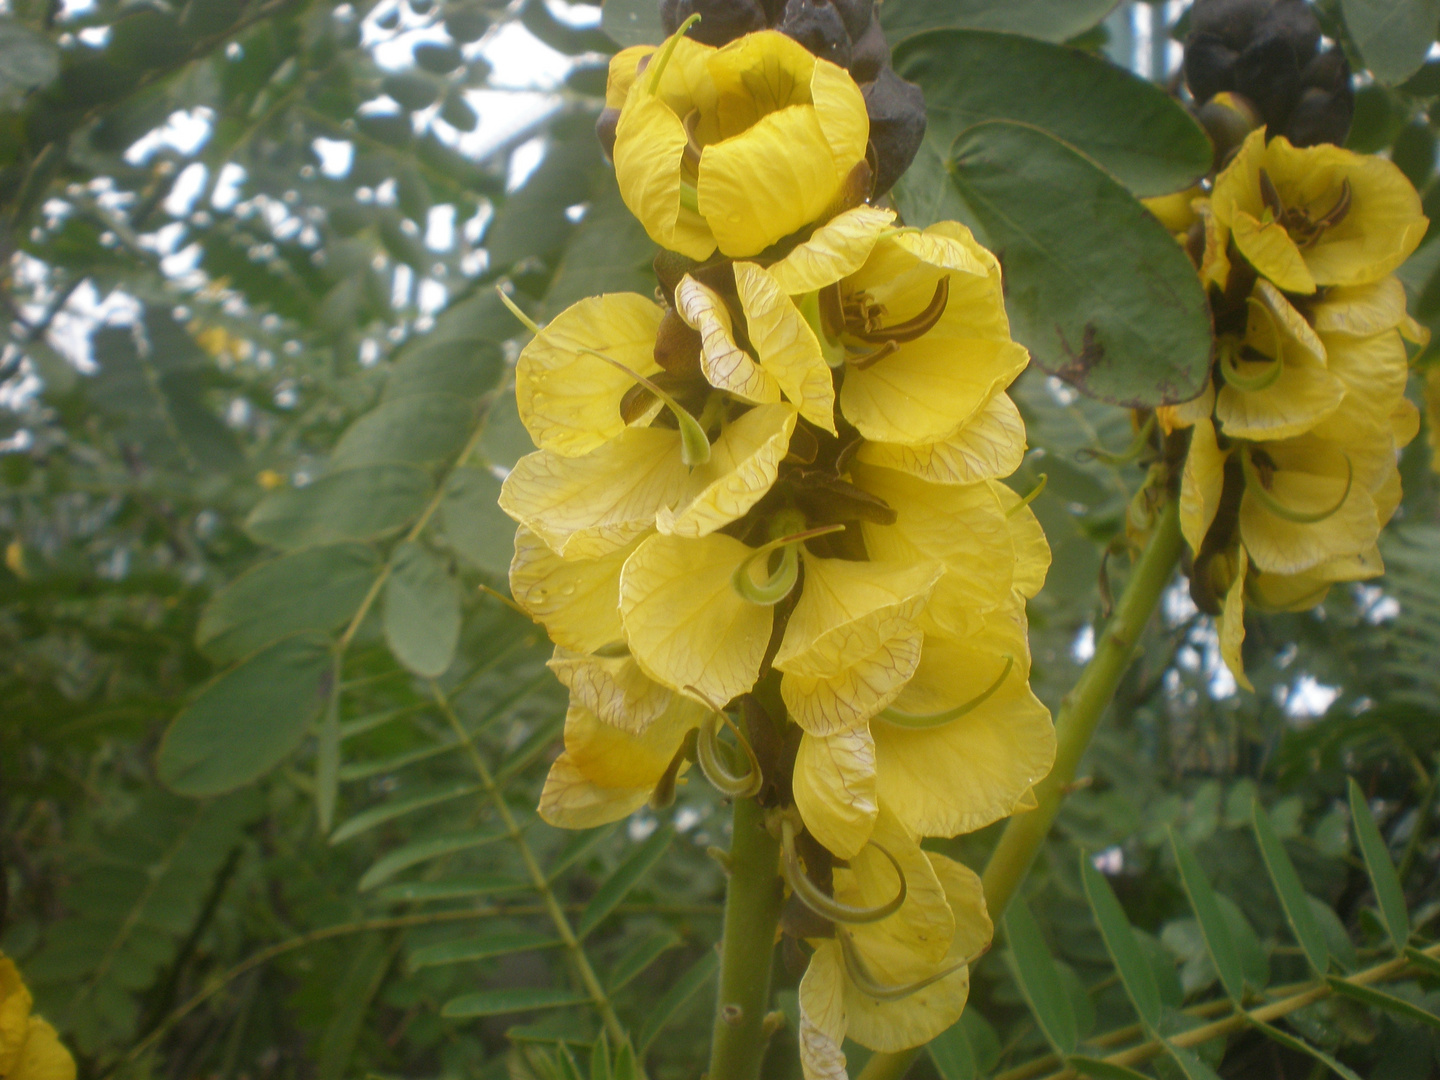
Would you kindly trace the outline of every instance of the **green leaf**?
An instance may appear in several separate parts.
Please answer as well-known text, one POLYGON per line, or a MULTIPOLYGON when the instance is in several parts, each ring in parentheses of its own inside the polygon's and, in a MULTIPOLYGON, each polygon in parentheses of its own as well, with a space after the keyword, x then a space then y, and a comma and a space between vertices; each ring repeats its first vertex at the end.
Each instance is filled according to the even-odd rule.
POLYGON ((448 1018, 472 1018, 556 1008, 582 1004, 589 1000, 584 994, 569 990, 548 988, 508 988, 481 991, 452 999, 441 1008, 441 1015, 448 1018))
POLYGON ((506 831, 491 827, 437 836, 427 836, 389 852, 376 861, 362 877, 357 886, 358 891, 366 892, 386 882, 405 869, 436 858, 485 846, 506 838, 506 831))
POLYGON ((13 18, 0 19, 0 110, 17 110, 26 92, 46 86, 55 78, 59 69, 57 49, 50 39, 29 29, 13 18))
POLYGON ((1317 1047, 1275 1026, 1250 1017, 1250 1023, 1265 1034, 1270 1039, 1297 1053, 1308 1055, 1345 1080, 1362 1080, 1355 1072, 1317 1047))
POLYGON ((590 1069, 589 1080, 611 1080, 611 1062, 608 1038, 603 1030, 600 1036, 593 1045, 590 1060, 590 1069))
POLYGON ((1166 1051, 1171 1058, 1179 1067, 1186 1080, 1220 1080, 1215 1071, 1190 1049, 1179 1047, 1165 1041, 1163 1044, 1166 1051))
POLYGON ((1440 0, 1342 0, 1341 7, 1352 41, 1378 81, 1392 86, 1404 81, 1420 69, 1436 36, 1440 15, 1440 0))
POLYGON ((1323 976, 1328 968, 1329 952, 1322 929, 1316 921, 1295 869, 1263 806, 1257 800, 1253 809, 1253 822, 1261 853, 1289 924, 1310 965, 1317 975, 1323 976))
POLYGON ((1122 1065, 1108 1062, 1104 1060, 1080 1055, 1070 1055, 1065 1058, 1067 1064, 1082 1076, 1090 1077, 1094 1080, 1150 1080, 1146 1075, 1122 1065))
POLYGON ((1400 997, 1367 986, 1363 986, 1335 976, 1327 976, 1326 981, 1334 991, 1344 996, 1390 1013, 1395 1016, 1440 1029, 1440 1016, 1431 1013, 1400 997))
MULTIPOLYGON (((974 1052, 961 1022, 957 1021, 930 1041, 926 1047, 930 1058, 942 1080, 976 1080, 980 1073, 974 1052)), ((1007 911, 1007 917, 1013 912, 1015 900, 1007 911)))
POLYGON ((608 172, 599 182, 599 187, 584 218, 565 249, 545 297, 542 313, 548 320, 582 298, 601 293, 629 291, 652 295, 656 282, 653 266, 655 246, 640 223, 622 201, 616 181, 608 172))
POLYGON ((411 466, 372 466, 329 473, 302 488, 282 488, 267 495, 251 512, 244 526, 257 541, 289 550, 336 541, 364 541, 397 532, 421 513, 432 488, 426 472, 411 466))
POLYGON ((1143 1025, 1152 1032, 1158 1028, 1162 1017, 1162 1003, 1152 970, 1108 881, 1093 865, 1083 851, 1080 856, 1080 867, 1083 886, 1106 946, 1126 991, 1143 1025))
POLYGON ((1419 968, 1433 978, 1440 978, 1440 960, 1426 953, 1412 947, 1406 947, 1404 951, 1405 958, 1413 965, 1419 968))
POLYGON ((1361 789, 1352 777, 1349 781, 1349 800, 1356 836, 1377 900, 1382 920, 1397 952, 1403 951, 1410 934, 1410 924, 1407 906, 1399 878, 1387 848, 1361 789))
POLYGON ((430 967, 482 960, 498 956, 549 949, 559 946, 561 942, 552 935, 530 932, 501 932, 483 934, 422 946, 409 953, 408 966, 411 971, 430 967))
POLYGON ((1077 1023, 1071 1001, 1062 984, 1060 973, 1043 937, 1041 930, 1024 902, 1017 899, 1011 902, 1004 917, 1005 936, 1013 957, 1019 987, 1047 1040, 1061 1055, 1074 1052, 1079 1040, 1077 1023))
POLYGON ((1343 922, 1331 906, 1308 893, 1306 898, 1312 914, 1324 937, 1329 955, 1342 971, 1349 972, 1356 968, 1358 961, 1356 953, 1343 922))
POLYGON ((1184 889, 1198 920, 1206 946, 1227 995, 1238 1005, 1242 1000, 1244 992, 1244 973, 1239 953, 1231 936, 1229 927, 1217 903, 1215 894, 1202 868, 1190 848, 1172 829, 1170 839, 1184 889))
POLYGON ((660 5, 649 0, 606 0, 602 7, 601 29, 617 44, 623 48, 636 45, 657 44, 663 41, 665 36, 660 14, 660 5))
POLYGON ((418 882, 393 885, 382 888, 376 895, 378 900, 385 903, 407 903, 467 899, 529 889, 529 883, 517 879, 496 874, 477 874, 466 877, 432 882, 418 882))
POLYGON ((448 669, 453 659, 461 628, 461 599, 458 585, 437 557, 420 544, 406 540, 396 549, 392 562, 392 571, 386 584, 383 621, 386 641, 398 661, 414 673, 429 678, 438 677, 448 669))
POLYGON ((1228 897, 1222 894, 1216 894, 1215 899, 1228 928, 1239 955, 1247 984, 1256 991, 1264 990, 1269 983, 1270 972, 1268 955, 1257 934, 1239 907, 1228 897))
POLYGON ((1068 380, 1090 396, 1132 408, 1190 399, 1201 391, 1209 374, 1212 342, 1208 305, 1192 264, 1162 225, 1113 179, 1087 158, 1035 127, 996 120, 975 126, 955 140, 952 183, 1004 264, 1013 334, 1041 368, 1068 380))
POLYGON ((452 394, 410 394, 385 402, 353 423, 342 436, 331 455, 330 468, 338 470, 368 465, 399 464, 423 465, 451 457, 461 448, 475 421, 474 402, 452 394))
POLYGON ((339 629, 355 615, 379 572, 379 559, 367 545, 348 543, 304 549, 252 567, 214 596, 202 611, 196 632, 196 644, 208 655, 217 660, 235 660, 292 633, 309 630, 323 632, 339 629))
POLYGON ((339 786, 339 774, 342 738, 339 719, 340 705, 339 681, 342 675, 342 658, 337 655, 334 659, 329 682, 330 690, 317 738, 317 755, 314 792, 319 830, 322 835, 328 835, 332 827, 339 786))
POLYGON ((878 8, 886 35, 894 46, 914 34, 933 29, 954 28, 999 31, 1054 42, 1062 42, 1083 33, 1098 24, 1116 5, 1117 0, 888 0, 878 8))
POLYGON ((341 843, 378 826, 413 812, 481 791, 480 785, 472 782, 461 782, 442 787, 388 800, 357 814, 340 825, 329 837, 329 843, 333 845, 341 843))
POLYGON ((659 828, 610 874, 595 893, 582 916, 576 930, 577 937, 583 938, 598 926, 622 901, 666 851, 674 837, 674 832, 669 826, 659 828))
MULTIPOLYGON (((927 138, 944 152, 962 132, 987 120, 1009 120, 1037 127, 1094 161, 1138 197, 1178 192, 1196 182, 1211 168, 1213 149, 1207 136, 1181 105, 1160 87, 1097 56, 1015 35, 974 30, 936 31, 907 41, 895 50, 895 71, 923 88, 927 104, 927 138)), ((1067 207, 1077 216, 1084 212, 1084 203, 1070 202, 1067 207)))
POLYGON ((505 578, 514 550, 515 522, 498 507, 498 498, 501 481, 487 470, 475 468, 458 468, 452 474, 446 484, 440 510, 445 539, 452 550, 474 566, 496 577, 505 578))
POLYGON ((326 698, 333 657, 328 640, 315 634, 300 634, 277 642, 213 679, 171 723, 158 751, 157 768, 161 780, 177 793, 198 797, 218 794, 245 785, 270 771, 296 749, 326 698))
POLYGON ((351 960, 342 977, 338 980, 325 1026, 318 1042, 317 1080, 341 1080, 346 1075, 360 1037, 363 1022, 393 960, 393 951, 382 936, 371 934, 354 949, 351 960))
POLYGON ((664 953, 681 945, 683 940, 672 930, 666 928, 653 931, 638 942, 617 960, 608 977, 606 984, 608 991, 613 994, 621 989, 639 975, 664 953))
POLYGON ((648 1009, 648 1018, 638 1041, 638 1050, 642 1059, 654 1040, 696 992, 713 981, 719 967, 719 957, 714 949, 706 949, 692 967, 673 985, 669 991, 648 1009))

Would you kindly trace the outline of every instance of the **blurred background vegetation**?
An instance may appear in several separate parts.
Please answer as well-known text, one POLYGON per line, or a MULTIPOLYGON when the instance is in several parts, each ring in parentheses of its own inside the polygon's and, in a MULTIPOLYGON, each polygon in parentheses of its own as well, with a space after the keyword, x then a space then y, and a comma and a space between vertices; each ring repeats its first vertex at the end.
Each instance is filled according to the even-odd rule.
MULTIPOLYGON (((722 875, 704 849, 723 840, 725 813, 703 783, 684 786, 672 810, 575 836, 540 825, 532 809, 564 715, 542 635, 502 602, 514 528, 494 506, 500 475, 530 446, 506 391, 519 329, 492 293, 501 280, 542 321, 587 293, 653 289, 652 245, 625 211, 592 134, 608 57, 648 15, 556 0, 0 0, 0 231, 4 343, 0 358, 0 896, 8 897, 0 937, 90 1077, 544 1077, 561 1044, 587 1065, 599 1031, 627 1032, 654 1078, 697 1076, 707 1045, 722 875), (581 953, 603 983, 607 1013, 572 987, 581 953), (559 947, 554 907, 584 941, 559 947)), ((1256 693, 1239 693, 1220 660, 1214 628, 1177 581, 1126 680, 1024 896, 1051 948, 1082 1039, 1134 1020, 1086 906, 1074 852, 1089 851, 1120 895, 1170 1008, 1214 999, 1218 980, 1175 872, 1166 827, 1183 835, 1251 935, 1256 987, 1304 978, 1304 960, 1278 909, 1249 827, 1252 801, 1264 804, 1317 906, 1336 963, 1366 964, 1384 936, 1351 831, 1345 778, 1358 779, 1400 870, 1416 932, 1428 941, 1440 912, 1440 837, 1434 829, 1440 712, 1440 501, 1424 437, 1404 453, 1405 506, 1386 538, 1387 577, 1335 592, 1316 612, 1253 620, 1246 654, 1256 693)), ((1126 556, 1112 547, 1144 469, 1107 462, 1131 441, 1131 416, 1031 370, 1016 391, 1033 447, 1016 488, 1050 479, 1036 506, 1056 556, 1047 586, 1031 607, 1036 690, 1052 709, 1077 677, 1126 556)), ((1101 54, 1140 77, 1175 88, 1186 4, 1084 0, 884 0, 893 44, 926 24, 1011 30, 1101 54)), ((1352 148, 1391 155, 1437 212, 1435 3, 1417 1, 1422 64, 1360 76, 1352 148)), ((979 969, 961 1042, 934 1047, 912 1076, 1020 1075, 1046 1045, 1004 956, 979 969)), ((1423 1023, 1341 997, 1292 1016, 1290 1025, 1371 1077, 1399 1080, 1437 1075, 1440 1041, 1423 1023)), ((1308 1077, 1312 1059, 1254 1034, 1212 1062, 1227 1077, 1308 1077)), ((1418 318, 1440 327, 1440 243, 1427 242, 1402 272, 1418 318)), ((796 972, 783 973, 770 1077, 799 1076, 794 1034, 796 972)), ((1316 5, 1358 72, 1367 67, 1333 0, 1316 5)), ((993 829, 947 846, 981 866, 993 829)), ((1435 983, 1409 983, 1407 1000, 1436 1012, 1435 983)))

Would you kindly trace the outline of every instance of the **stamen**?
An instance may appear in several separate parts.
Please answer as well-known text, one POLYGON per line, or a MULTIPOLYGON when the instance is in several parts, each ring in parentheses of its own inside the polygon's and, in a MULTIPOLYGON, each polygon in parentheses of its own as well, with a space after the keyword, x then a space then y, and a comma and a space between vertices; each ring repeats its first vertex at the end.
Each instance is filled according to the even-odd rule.
POLYGON ((689 28, 699 21, 701 16, 697 13, 690 16, 663 45, 656 61, 647 70, 651 72, 647 89, 649 94, 653 96, 658 93, 659 82, 664 70, 668 65, 679 40, 687 33, 689 28))
POLYGON ((686 735, 677 751, 653 790, 649 802, 650 808, 657 811, 665 809, 672 805, 674 801, 679 770, 685 761, 695 757, 696 732, 692 729, 686 735))
POLYGON ((788 596, 799 575, 798 545, 804 541, 844 530, 844 524, 833 524, 781 537, 759 547, 737 567, 732 576, 732 587, 744 600, 763 606, 773 606, 788 596), (762 559, 768 560, 768 556, 777 548, 783 548, 781 564, 764 583, 755 583, 751 568, 762 559))
POLYGON ((1117 454, 1102 449, 1086 447, 1076 452, 1076 457, 1081 461, 1096 460, 1109 465, 1116 466, 1125 465, 1135 461, 1141 456, 1149 442, 1156 423, 1156 415, 1152 412, 1142 427, 1136 431, 1131 443, 1125 450, 1117 454))
POLYGON ((1340 224, 1349 213, 1352 203, 1352 190, 1348 178, 1342 180, 1341 193, 1334 206, 1324 215, 1317 220, 1316 224, 1323 229, 1340 224))
POLYGON ((880 344, 888 340, 902 343, 915 340, 933 328, 943 315, 948 304, 949 276, 940 279, 930 302, 920 314, 897 325, 873 330, 851 331, 858 338, 872 344, 880 344))
POLYGON ((763 785, 763 774, 755 752, 733 721, 725 713, 711 713, 701 724, 696 737, 695 750, 697 762, 709 782, 723 795, 730 798, 748 798, 757 795, 763 785), (749 767, 746 773, 738 775, 730 771, 723 761, 724 750, 719 740, 720 725, 722 721, 734 734, 741 749, 748 759, 749 767))
POLYGON ((1041 473, 1035 488, 1018 503, 1007 511, 1007 518, 1013 517, 1035 500, 1045 489, 1048 483, 1048 474, 1041 473))
POLYGON ((915 730, 923 730, 942 726, 962 717, 982 705, 998 691, 1014 667, 1014 658, 1007 656, 1005 665, 1000 674, 988 688, 972 699, 951 709, 932 714, 908 714, 888 708, 878 714, 880 719, 892 725, 915 730))
POLYGON ((846 326, 846 320, 843 301, 839 283, 835 282, 822 288, 818 292, 819 307, 825 335, 832 340, 837 340, 846 326))
POLYGON ((1282 219, 1285 213, 1285 206, 1266 169, 1262 168, 1259 171, 1259 185, 1262 202, 1266 209, 1270 211, 1274 220, 1278 221, 1282 219))
POLYGON ((1257 463, 1252 460, 1252 454, 1259 451, 1242 449, 1240 456, 1246 482, 1246 490, 1254 495, 1267 510, 1286 521, 1298 524, 1316 524, 1331 518, 1341 510, 1348 499, 1353 484, 1354 474, 1353 464, 1348 455, 1343 455, 1348 469, 1344 489, 1334 505, 1324 510, 1310 512, 1298 511, 1284 505, 1269 490, 1268 477, 1261 476, 1257 463))
POLYGON ((815 913, 840 924, 861 925, 879 921, 898 911, 906 899, 908 887, 904 873, 897 859, 886 849, 872 840, 868 844, 874 846, 891 862, 901 882, 897 895, 885 904, 870 908, 858 907, 841 902, 823 892, 806 874, 796 852, 794 823, 787 818, 782 821, 782 866, 785 879, 795 896, 815 913))
POLYGON ((968 966, 969 960, 960 960, 925 979, 907 984, 894 985, 881 983, 872 975, 855 948, 849 934, 842 929, 836 929, 848 977, 863 994, 877 1001, 892 1002, 900 1001, 968 966))
POLYGON ((897 352, 900 346, 894 339, 887 341, 878 348, 862 355, 851 357, 847 356, 846 363, 857 370, 864 370, 872 366, 879 361, 897 352))
POLYGON ((700 113, 698 109, 692 109, 683 120, 683 126, 687 136, 687 143, 683 155, 683 160, 698 172, 701 163, 702 149, 695 136, 695 128, 700 118, 700 113))

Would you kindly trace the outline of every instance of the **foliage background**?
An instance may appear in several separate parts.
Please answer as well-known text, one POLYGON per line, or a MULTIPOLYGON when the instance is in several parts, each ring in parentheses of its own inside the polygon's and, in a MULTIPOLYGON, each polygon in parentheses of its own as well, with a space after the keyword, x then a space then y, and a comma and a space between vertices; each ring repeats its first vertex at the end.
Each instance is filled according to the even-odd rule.
MULTIPOLYGON (((502 280, 539 319, 597 291, 652 290, 651 244, 624 210, 591 133, 614 40, 643 35, 648 11, 547 0, 389 0, 353 5, 314 0, 10 0, 0 7, 0 220, 6 341, 0 359, 0 651, 0 857, 8 903, 1 936, 90 1077, 532 1076, 559 1039, 585 1059, 596 1032, 627 1030, 654 1077, 695 1076, 706 1046, 722 875, 704 849, 724 841, 723 809, 702 783, 685 786, 672 812, 573 837, 538 824, 532 807, 564 713, 541 634, 500 602, 513 529, 493 505, 499 476, 529 445, 506 390, 517 328, 491 291, 502 280), (556 947, 555 908, 585 940, 556 947), (599 999, 575 973, 582 962, 598 975, 599 999)), ((1440 504, 1424 437, 1404 454, 1405 505, 1386 539, 1387 578, 1336 593, 1317 612, 1253 621, 1248 659, 1256 694, 1238 694, 1219 660, 1214 628, 1175 586, 1123 686, 1024 896, 1052 949, 1082 1035, 1124 1027, 1131 1019, 1075 872, 1077 847, 1096 856, 1141 935, 1169 1007, 1214 999, 1217 984, 1177 878, 1165 829, 1178 830, 1249 923, 1275 985, 1305 975, 1247 827, 1258 796, 1324 911, 1333 953, 1371 956, 1383 936, 1351 834, 1345 780, 1358 778, 1401 870, 1417 932, 1428 941, 1440 908, 1440 840, 1433 838, 1440 710, 1440 504)), ((1016 391, 1033 445, 1016 487, 1050 479, 1036 506, 1056 555, 1048 585, 1031 608, 1036 690, 1053 708, 1077 676, 1126 557, 1109 550, 1144 471, 1094 454, 1130 442, 1130 415, 1032 369, 1016 391)), ((1436 3, 1410 0, 1388 31, 1367 0, 1316 5, 1362 75, 1351 147, 1393 156, 1436 210, 1436 3)), ((999 29, 1072 44, 1157 83, 1173 82, 1186 5, 1067 0, 885 0, 893 45, 927 27, 999 29)), ((1046 1048, 1004 950, 980 969, 962 1034, 915 1067, 948 1079, 1023 1066, 1046 1048)), ((1436 1074, 1436 1032, 1344 1000, 1294 1016, 1291 1028, 1386 1080, 1436 1074)), ((1137 126, 1131 91, 1068 102, 1058 134, 1080 140, 1087 125, 1184 161, 1186 133, 1137 126)), ((1250 1034, 1214 1062, 1225 1077, 1309 1076, 1310 1059, 1250 1034)), ((927 150, 897 199, 912 219, 946 209, 945 148, 927 150)), ((1418 317, 1440 325, 1440 243, 1427 242, 1402 272, 1418 317)), ((766 1074, 797 1077, 794 972, 781 975, 780 1004, 792 1021, 775 1040, 766 1074)), ((934 142, 955 136, 950 86, 929 86, 934 142)), ((1045 52, 1023 73, 1042 108, 1054 70, 1045 52)), ((979 867, 993 830, 950 846, 979 867)), ((954 47, 932 34, 901 49, 910 57, 954 47)), ((1436 983, 1415 982, 1403 993, 1435 1010, 1436 983)), ((1116 256, 1111 287, 1137 276, 1116 256)))

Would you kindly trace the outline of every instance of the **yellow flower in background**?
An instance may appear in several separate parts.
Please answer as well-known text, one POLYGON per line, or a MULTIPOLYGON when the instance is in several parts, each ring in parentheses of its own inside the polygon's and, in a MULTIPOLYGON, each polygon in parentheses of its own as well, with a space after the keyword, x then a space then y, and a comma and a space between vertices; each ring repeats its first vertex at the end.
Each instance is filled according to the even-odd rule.
POLYGON ((1200 217, 1196 204, 1204 195, 1199 185, 1169 194, 1147 198, 1140 200, 1146 209, 1172 234, 1184 235, 1200 217))
MULTIPOLYGON (((870 125, 861 91, 844 69, 813 56, 801 45, 779 32, 767 31, 744 36, 718 50, 682 36, 669 40, 633 79, 621 108, 614 150, 616 174, 623 199, 658 245, 702 261, 716 250, 731 257, 750 257, 819 218, 840 194, 852 171, 864 160, 870 125)), ((633 55, 624 54, 622 71, 612 77, 617 90, 623 83, 633 55)))
POLYGON ((818 939, 801 983, 799 1037, 803 1070, 807 1080, 839 1080, 846 1075, 843 1042, 847 1037, 876 1051, 895 1052, 925 1043, 956 1022, 968 998, 969 965, 989 948, 993 930, 978 877, 964 866, 938 854, 924 852, 899 822, 882 810, 875 831, 875 841, 834 872, 835 899, 855 906, 873 907, 895 896, 899 880, 893 858, 908 885, 905 901, 892 916, 872 924, 837 927, 833 938, 818 939))
POLYGON ((74 1080, 76 1073, 75 1062, 50 1024, 32 1013, 33 999, 13 961, 0 952, 0 1076, 8 1080, 74 1080))
POLYGON ((1222 238, 1227 236, 1259 273, 1285 292, 1311 294, 1324 285, 1354 286, 1376 281, 1394 271, 1420 243, 1428 224, 1413 186, 1394 163, 1373 155, 1360 155, 1329 144, 1297 149, 1282 135, 1266 141, 1264 128, 1251 133, 1229 165, 1216 178, 1210 204, 1222 238))

